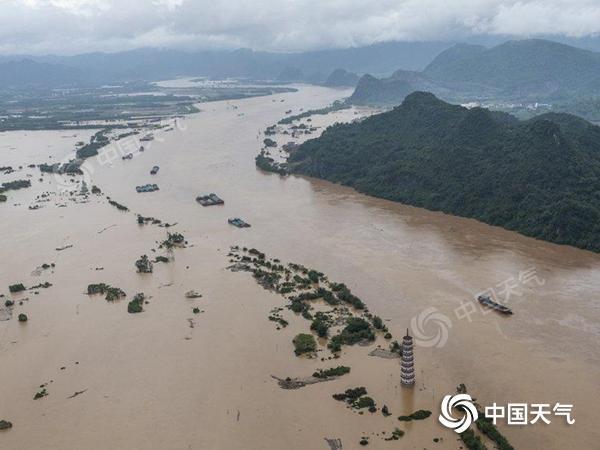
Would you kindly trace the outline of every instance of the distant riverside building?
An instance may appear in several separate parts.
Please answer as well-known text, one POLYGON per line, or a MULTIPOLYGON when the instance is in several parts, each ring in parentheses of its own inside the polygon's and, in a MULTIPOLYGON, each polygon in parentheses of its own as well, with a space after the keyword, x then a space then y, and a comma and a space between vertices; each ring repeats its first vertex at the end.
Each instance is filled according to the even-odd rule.
POLYGON ((403 338, 402 345, 401 372, 401 384, 407 386, 412 386, 415 382, 414 367, 413 344, 413 338, 409 334, 408 328, 407 333, 403 338))

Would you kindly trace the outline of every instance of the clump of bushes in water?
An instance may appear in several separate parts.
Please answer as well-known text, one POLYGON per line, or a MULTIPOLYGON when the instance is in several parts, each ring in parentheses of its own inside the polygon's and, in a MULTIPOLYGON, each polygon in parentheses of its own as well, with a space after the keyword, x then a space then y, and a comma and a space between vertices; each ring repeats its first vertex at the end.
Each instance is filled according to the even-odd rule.
POLYGON ((368 408, 372 413, 376 410, 375 406, 375 402, 372 398, 367 396, 367 391, 365 387, 358 387, 356 388, 347 389, 344 393, 334 394, 333 397, 336 400, 340 401, 344 401, 348 404, 357 409, 368 408))
POLYGON ((375 406, 375 402, 371 397, 365 396, 364 396, 352 403, 352 406, 357 409, 369 408, 369 411, 374 412, 374 410, 376 410, 375 406))
POLYGON ((427 418, 431 415, 431 411, 425 410, 419 410, 407 416, 400 416, 399 415, 398 420, 402 421, 423 420, 427 418))
POLYGON ((296 298, 294 298, 290 300, 290 304, 286 306, 291 310, 296 313, 303 313, 308 312, 309 306, 303 301, 296 298))
POLYGON ((137 223, 141 225, 143 225, 147 223, 150 223, 158 225, 162 223, 162 221, 153 217, 146 217, 139 214, 137 216, 137 223))
POLYGON ((336 352, 340 351, 342 345, 353 345, 364 340, 371 341, 375 340, 375 335, 368 321, 358 317, 352 317, 347 320, 347 325, 339 334, 332 337, 328 346, 332 352, 336 352))
POLYGON ((397 342, 399 341, 394 341, 391 343, 389 348, 391 352, 396 353, 400 355, 402 355, 402 346, 397 342))
POLYGON ((263 141, 264 145, 267 147, 275 147, 277 146, 277 142, 272 139, 268 138, 265 138, 263 141))
POLYGON ((0 203, 2 202, 6 202, 7 200, 7 196, 2 194, 0 194, 0 203))
POLYGON ((486 417, 481 413, 476 423, 478 429, 498 445, 498 450, 514 450, 513 446, 509 444, 508 440, 501 434, 493 423, 492 420, 486 417))
POLYGON ((97 283, 88 285, 87 290, 87 295, 95 295, 99 294, 106 295, 106 301, 112 301, 120 299, 122 297, 126 296, 126 293, 122 289, 115 287, 109 285, 104 283, 97 283))
POLYGON ((316 332, 319 337, 326 338, 328 334, 328 332, 330 325, 329 317, 322 312, 317 312, 312 323, 311 324, 310 329, 316 332))
POLYGON ((317 346, 314 336, 310 334, 300 333, 293 339, 293 343, 295 348, 295 354, 298 356, 302 354, 316 352, 317 346))
POLYGON ((159 247, 161 248, 165 247, 168 249, 178 246, 184 246, 186 242, 185 238, 182 234, 177 232, 173 233, 167 232, 167 239, 162 242, 159 247))
POLYGON ((42 398, 48 395, 47 389, 45 387, 41 387, 39 391, 34 395, 34 400, 37 400, 42 398))
POLYGON ((26 314, 22 313, 20 315, 19 313, 18 320, 20 322, 27 322, 28 320, 28 318, 26 314))
POLYGON ((350 289, 345 286, 344 284, 340 284, 336 293, 338 298, 342 301, 351 305, 355 308, 361 310, 365 309, 365 305, 360 298, 351 293, 350 289))
POLYGON ((378 316, 373 316, 372 321, 372 323, 375 329, 385 331, 386 329, 385 325, 383 324, 383 320, 378 316))
POLYGON ((24 291, 26 290, 25 286, 21 283, 15 283, 17 284, 10 285, 9 288, 9 292, 11 293, 15 293, 19 292, 24 291))
POLYGON ((309 279, 312 283, 319 283, 319 282, 322 278, 324 275, 324 274, 315 270, 312 269, 308 271, 307 275, 309 279))
POLYGON ((255 157, 255 163, 258 168, 265 171, 270 172, 276 173, 283 176, 288 175, 289 171, 285 163, 278 163, 272 158, 268 156, 263 152, 262 152, 255 157))
POLYGON ((129 211, 129 208, 107 197, 108 201, 109 204, 117 208, 118 210, 123 211, 129 211))
POLYGON ((347 389, 344 393, 333 394, 333 399, 340 401, 345 401, 349 403, 353 402, 362 396, 366 395, 367 391, 365 387, 358 387, 354 388, 347 389))
POLYGON ((346 366, 338 366, 334 368, 324 369, 320 369, 313 373, 313 377, 318 378, 325 378, 344 375, 350 372, 351 368, 346 366))
POLYGON ((128 306, 128 313, 141 313, 143 310, 143 306, 145 297, 143 293, 137 293, 129 303, 128 306))
POLYGON ((282 327, 284 328, 289 325, 289 322, 282 318, 278 316, 274 315, 270 315, 268 318, 269 320, 274 322, 278 324, 282 327))
POLYGON ((0 188, 0 193, 10 190, 16 190, 24 188, 27 188, 31 186, 31 181, 29 180, 14 180, 16 181, 6 182, 2 183, 2 184, 0 188))
POLYGON ((460 434, 461 439, 469 450, 487 450, 487 448, 483 442, 482 442, 480 437, 475 435, 475 434, 471 429, 467 429, 467 430, 460 434))
POLYGON ((152 273, 153 271, 153 265, 151 261, 149 259, 147 255, 142 255, 135 263, 135 267, 137 268, 137 272, 140 273, 152 273))
POLYGON ((98 150, 109 143, 109 138, 105 135, 110 131, 110 127, 99 131, 92 136, 89 143, 79 148, 76 152, 76 157, 79 159, 85 159, 94 156, 98 155, 98 150))
POLYGON ((167 257, 160 255, 155 257, 155 261, 153 262, 157 262, 168 263, 169 261, 169 259, 167 257))
POLYGON ((403 436, 405 433, 404 431, 399 429, 400 428, 395 428, 393 432, 392 430, 391 436, 388 438, 383 439, 387 441, 395 440, 399 440, 399 438, 403 436))
POLYGON ((266 289, 273 290, 275 289, 277 284, 281 278, 281 274, 265 271, 259 268, 258 268, 253 271, 253 275, 257 282, 266 289))

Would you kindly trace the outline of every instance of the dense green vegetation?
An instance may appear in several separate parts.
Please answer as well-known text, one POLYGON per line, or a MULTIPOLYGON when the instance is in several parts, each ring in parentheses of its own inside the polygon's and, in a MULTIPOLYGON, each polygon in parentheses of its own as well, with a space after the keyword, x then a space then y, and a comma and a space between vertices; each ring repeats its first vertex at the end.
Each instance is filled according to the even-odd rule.
POLYGON ((141 313, 143 310, 143 306, 145 298, 144 294, 142 293, 137 293, 133 298, 128 304, 128 313, 141 313))
POLYGON ((458 45, 443 52, 426 67, 424 73, 432 79, 447 83, 470 83, 478 85, 487 90, 493 89, 498 90, 497 95, 504 97, 517 95, 522 99, 532 95, 538 100, 545 98, 560 98, 589 95, 593 91, 598 92, 600 85, 598 74, 600 70, 600 53, 593 52, 547 40, 529 39, 530 40, 510 41, 489 49, 480 46, 458 45))
POLYGON ((364 193, 421 207, 476 219, 548 241, 600 251, 600 128, 576 117, 565 114, 547 114, 522 122, 507 114, 477 108, 469 109, 445 103, 429 93, 417 92, 407 97, 401 106, 358 123, 334 125, 326 130, 320 138, 307 141, 289 158, 288 165, 292 172, 318 177, 351 186, 364 193))
POLYGON ((29 180, 14 180, 16 181, 7 182, 3 182, 0 186, 0 193, 5 192, 9 190, 16 190, 30 187, 31 185, 31 181, 29 180))
POLYGON ((407 95, 415 90, 413 86, 404 80, 398 79, 392 77, 385 79, 379 79, 367 74, 360 78, 353 94, 349 98, 347 102, 358 105, 384 105, 389 106, 399 104, 407 95))
POLYGON ((255 157, 255 163, 258 168, 265 171, 270 172, 278 173, 280 175, 287 175, 288 171, 285 164, 282 164, 277 162, 263 151, 255 157))
POLYGON ((345 402, 349 405, 356 409, 368 408, 369 412, 376 412, 376 402, 370 397, 366 395, 367 391, 365 387, 358 387, 345 390, 343 393, 333 394, 333 398, 336 400, 345 402))
POLYGON ((334 368, 324 369, 320 369, 312 374, 317 378, 325 378, 344 375, 350 372, 351 368, 346 366, 338 366, 334 368))
POLYGON ((86 144, 77 150, 76 153, 77 158, 81 159, 85 159, 94 156, 98 155, 98 150, 109 143, 109 138, 105 135, 110 131, 110 127, 97 132, 90 138, 90 142, 86 144))
POLYGON ((304 333, 300 333, 293 339, 293 343, 295 348, 295 353, 297 356, 302 354, 309 353, 316 351, 317 345, 313 335, 304 333))
POLYGON ((20 292, 26 290, 25 286, 21 283, 15 283, 17 284, 10 285, 9 288, 9 292, 14 293, 20 292))
POLYGON ((108 197, 107 196, 108 203, 116 208, 121 211, 129 211, 129 208, 124 205, 121 204, 116 201, 113 200, 108 197))
POLYGON ((118 300, 127 294, 121 289, 117 287, 113 287, 105 283, 96 283, 94 284, 89 284, 87 288, 87 295, 95 295, 99 294, 106 295, 105 299, 108 301, 118 300))
POLYGON ((345 401, 351 403, 357 400, 362 396, 366 395, 367 391, 365 387, 359 387, 355 388, 346 389, 344 393, 333 394, 333 399, 340 401, 345 401))
POLYGON ((475 435, 475 433, 470 429, 468 429, 459 435, 466 446, 468 450, 487 450, 487 448, 483 442, 482 442, 480 437, 475 435))
POLYGON ((431 411, 427 410, 418 410, 413 413, 407 416, 399 416, 398 419, 400 421, 408 421, 419 420, 423 420, 427 418, 431 415, 431 411))
POLYGON ((476 422, 478 429, 496 443, 498 450, 514 450, 513 446, 509 444, 508 440, 499 432, 497 428, 493 423, 491 419, 487 418, 481 413, 480 416, 476 422))
POLYGON ((336 352, 340 351, 342 345, 353 345, 363 341, 371 341, 375 340, 375 335, 369 323, 365 319, 358 317, 352 317, 347 320, 347 324, 340 333, 332 337, 328 345, 331 351, 336 352))

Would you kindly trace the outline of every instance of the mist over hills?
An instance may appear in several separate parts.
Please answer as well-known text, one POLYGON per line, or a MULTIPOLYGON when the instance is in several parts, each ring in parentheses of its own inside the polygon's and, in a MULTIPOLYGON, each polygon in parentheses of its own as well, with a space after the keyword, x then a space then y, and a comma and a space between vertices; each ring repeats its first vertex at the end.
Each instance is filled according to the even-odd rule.
MULTIPOLYGON (((357 86, 369 91, 359 92, 358 88, 353 97, 358 98, 362 104, 378 104, 384 90, 390 91, 391 85, 398 84, 398 80, 402 80, 412 85, 412 91, 421 90, 430 91, 449 101, 469 101, 490 99, 508 101, 562 102, 582 98, 600 96, 600 53, 590 51, 555 42, 537 39, 517 41, 509 41, 491 48, 475 45, 458 44, 440 53, 422 72, 414 73, 399 71, 377 84, 371 80, 368 84, 357 86)), ((397 91, 388 93, 397 100, 407 89, 403 84, 397 91)))
POLYGON ((324 83, 330 73, 339 68, 356 73, 372 73, 380 76, 389 74, 401 67, 420 71, 439 53, 453 44, 443 42, 391 42, 362 47, 314 51, 299 53, 271 53, 246 49, 230 50, 213 50, 190 52, 161 49, 144 49, 112 53, 93 53, 71 56, 32 56, 0 57, 0 71, 8 73, 2 80, 5 87, 9 85, 22 86, 31 82, 42 83, 48 73, 47 85, 67 84, 75 82, 92 83, 144 80, 150 81, 181 76, 204 76, 218 78, 232 77, 259 80, 306 81, 324 83), (31 80, 9 75, 15 72, 6 70, 4 63, 23 63, 24 59, 40 66, 29 65, 29 70, 38 72, 31 80), (61 72, 64 76, 58 77, 52 75, 61 72))

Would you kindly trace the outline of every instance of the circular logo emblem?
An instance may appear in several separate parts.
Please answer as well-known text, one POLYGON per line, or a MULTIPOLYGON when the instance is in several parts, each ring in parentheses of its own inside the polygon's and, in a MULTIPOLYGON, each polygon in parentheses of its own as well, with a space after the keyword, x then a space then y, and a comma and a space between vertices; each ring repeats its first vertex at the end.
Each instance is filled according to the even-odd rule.
POLYGON ((446 395, 443 399, 441 405, 441 412, 439 416, 440 423, 448 428, 452 429, 457 433, 461 433, 468 429, 471 424, 478 419, 478 411, 474 404, 470 395, 466 394, 458 394, 454 395, 446 395), (462 412, 462 417, 455 418, 453 414, 454 409, 458 410, 462 412))

